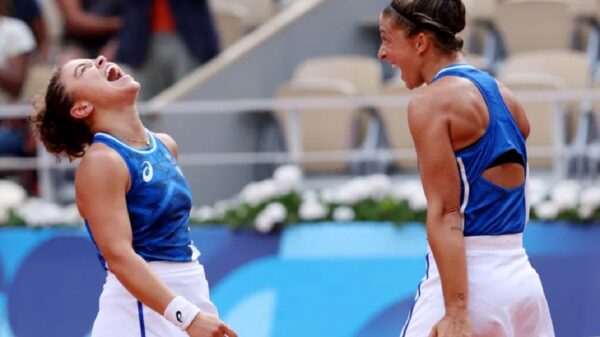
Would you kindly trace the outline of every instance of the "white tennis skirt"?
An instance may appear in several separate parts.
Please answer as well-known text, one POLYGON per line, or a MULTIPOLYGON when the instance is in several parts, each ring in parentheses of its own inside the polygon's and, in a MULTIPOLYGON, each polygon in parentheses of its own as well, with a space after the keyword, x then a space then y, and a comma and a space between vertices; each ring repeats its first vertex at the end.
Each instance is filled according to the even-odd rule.
MULTIPOLYGON (((99 301, 99 311, 93 326, 91 337, 187 337, 188 335, 156 312, 142 304, 125 289, 112 272, 108 271, 105 283, 99 301)), ((196 262, 179 263, 171 262, 148 262, 151 267, 162 281, 176 294, 182 296, 200 308, 203 313, 218 316, 217 309, 210 300, 208 283, 206 279, 203 266, 196 262)))
MULTIPOLYGON (((553 325, 539 276, 530 263, 522 244, 522 234, 511 235, 466 237, 465 241, 467 261, 469 294, 468 308, 474 337, 554 337, 553 325)), ((414 306, 411 310, 401 333, 401 337, 428 337, 433 327, 445 314, 444 301, 438 270, 430 248, 427 257, 427 273, 418 288, 414 306)))

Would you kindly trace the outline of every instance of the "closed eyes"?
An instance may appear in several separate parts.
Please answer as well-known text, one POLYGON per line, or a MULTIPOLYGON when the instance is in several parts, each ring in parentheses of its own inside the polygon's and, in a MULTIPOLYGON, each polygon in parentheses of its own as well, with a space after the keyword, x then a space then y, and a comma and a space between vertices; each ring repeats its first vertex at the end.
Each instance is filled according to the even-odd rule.
POLYGON ((93 66, 93 62, 89 61, 91 62, 87 62, 79 64, 74 70, 74 77, 77 78, 81 77, 82 74, 88 69, 93 66))

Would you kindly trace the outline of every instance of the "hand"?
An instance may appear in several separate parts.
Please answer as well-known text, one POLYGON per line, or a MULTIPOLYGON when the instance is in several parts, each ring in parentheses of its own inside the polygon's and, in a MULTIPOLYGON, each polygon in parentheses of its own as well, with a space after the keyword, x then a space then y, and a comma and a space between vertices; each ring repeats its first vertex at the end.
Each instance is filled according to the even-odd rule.
POLYGON ((472 337, 472 333, 470 321, 467 314, 463 314, 455 315, 450 315, 446 314, 433 328, 431 332, 429 337, 472 337))
POLYGON ((187 332, 190 337, 237 337, 236 333, 224 323, 214 316, 200 313, 196 317, 192 322, 192 324, 188 327, 187 332))

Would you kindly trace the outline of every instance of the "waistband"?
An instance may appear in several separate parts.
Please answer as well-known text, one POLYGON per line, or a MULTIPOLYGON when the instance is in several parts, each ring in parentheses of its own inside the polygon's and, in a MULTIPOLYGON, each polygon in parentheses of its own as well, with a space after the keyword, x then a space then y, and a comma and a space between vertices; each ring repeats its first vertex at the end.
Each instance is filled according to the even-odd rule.
MULTIPOLYGON (((151 261, 153 262, 147 262, 148 264, 158 277, 164 281, 172 279, 184 278, 192 276, 192 277, 199 273, 204 274, 204 266, 198 262, 200 261, 184 262, 151 261)), ((107 281, 114 282, 119 282, 114 274, 109 270, 107 273, 107 281)))
MULTIPOLYGON (((493 236, 473 236, 465 237, 465 249, 467 252, 472 251, 497 251, 508 250, 523 249, 523 235, 521 232, 516 234, 509 234, 493 236)), ((429 253, 431 253, 431 249, 429 246, 429 253)))

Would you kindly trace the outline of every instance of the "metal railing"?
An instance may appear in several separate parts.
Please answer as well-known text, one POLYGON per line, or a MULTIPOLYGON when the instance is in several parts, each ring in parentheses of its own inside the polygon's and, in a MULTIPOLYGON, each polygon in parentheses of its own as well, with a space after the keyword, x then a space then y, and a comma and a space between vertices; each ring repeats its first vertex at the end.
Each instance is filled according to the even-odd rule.
MULTIPOLYGON (((138 109, 141 115, 158 115, 163 116, 184 115, 238 114, 277 111, 285 111, 287 115, 288 144, 286 152, 201 153, 182 153, 179 157, 180 164, 187 166, 210 165, 247 165, 256 164, 345 162, 363 160, 377 161, 415 159, 416 155, 413 149, 388 149, 306 152, 302 150, 301 129, 299 114, 304 109, 369 109, 387 107, 405 108, 410 100, 410 96, 366 96, 364 97, 340 98, 247 99, 220 101, 186 101, 170 103, 159 108, 150 104, 140 103, 138 109)), ((553 145, 537 147, 530 147, 528 151, 529 157, 553 157, 553 171, 558 176, 564 176, 566 172, 566 159, 568 145, 564 142, 565 136, 563 104, 567 102, 577 102, 590 107, 592 102, 600 101, 600 90, 588 90, 565 90, 561 91, 551 90, 518 92, 514 93, 521 102, 546 102, 552 104, 551 115, 554 127, 553 145)), ((44 191, 52 186, 50 170, 56 168, 74 168, 77 162, 70 163, 64 160, 59 162, 41 147, 36 158, 0 158, 0 170, 38 170, 40 175, 42 194, 48 196, 44 191)), ((27 117, 33 109, 28 105, 0 105, 0 119, 27 117)), ((578 153, 585 152, 581 146, 576 149, 569 149, 578 153)))

